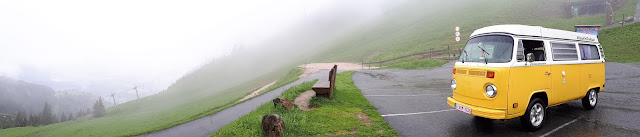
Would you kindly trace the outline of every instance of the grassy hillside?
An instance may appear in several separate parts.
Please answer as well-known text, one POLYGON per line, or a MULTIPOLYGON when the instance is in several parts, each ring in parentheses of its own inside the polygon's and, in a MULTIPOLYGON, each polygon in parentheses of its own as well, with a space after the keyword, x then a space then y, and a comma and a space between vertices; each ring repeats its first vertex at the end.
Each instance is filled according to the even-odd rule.
POLYGON ((637 55, 640 53, 640 23, 635 23, 627 25, 611 28, 601 30, 599 34, 599 39, 605 51, 606 61, 621 62, 640 62, 640 56, 637 55))
MULTIPOLYGON (((284 71, 270 73, 249 81, 227 89, 208 89, 201 92, 176 89, 166 91, 159 94, 132 101, 107 109, 107 116, 100 118, 81 118, 78 120, 38 127, 31 127, 13 128, 4 130, 0 130, 0 136, 126 136, 142 134, 160 130, 167 128, 215 113, 238 103, 238 100, 254 90, 260 87, 260 83, 266 84, 281 77, 282 82, 278 82, 272 86, 271 90, 290 82, 295 81, 302 72, 301 70, 296 68, 288 72, 284 71)), ((209 86, 212 88, 216 86, 209 86)))
MULTIPOLYGON (((391 128, 389 124, 385 122, 377 111, 375 107, 368 102, 357 87, 353 83, 351 77, 353 71, 338 74, 336 78, 336 89, 331 100, 319 97, 312 99, 312 104, 318 106, 318 108, 310 111, 303 111, 299 109, 288 110, 281 108, 274 108, 271 102, 266 103, 258 108, 257 110, 250 113, 222 128, 217 132, 210 136, 237 136, 239 137, 260 136, 264 135, 261 129, 261 117, 267 114, 276 114, 280 115, 285 123, 285 127, 284 136, 343 136, 347 135, 354 136, 398 136, 397 132, 391 128), (366 115, 369 117, 366 119, 361 119, 356 115, 366 115)), ((283 93, 280 97, 286 98, 293 101, 300 93, 310 90, 314 82, 307 82, 295 87, 293 87, 283 93)))
MULTIPOLYGON (((536 25, 573 31, 573 25, 580 24, 603 25, 605 22, 604 15, 597 15, 574 18, 566 18, 562 12, 565 4, 571 0, 517 0, 490 0, 484 1, 468 0, 435 1, 409 0, 408 2, 388 11, 376 18, 348 32, 335 31, 329 32, 332 36, 340 34, 338 38, 324 37, 324 32, 296 37, 301 34, 319 31, 340 30, 340 28, 331 26, 313 27, 302 26, 295 29, 300 33, 291 33, 273 40, 273 45, 267 45, 260 49, 249 51, 242 51, 222 59, 217 59, 179 80, 167 90, 159 94, 128 102, 108 109, 106 118, 83 118, 79 120, 38 127, 29 127, 0 130, 0 136, 125 136, 142 134, 160 130, 214 113, 237 103, 236 101, 260 86, 278 79, 284 80, 274 85, 283 85, 298 78, 292 77, 301 71, 289 71, 289 69, 302 60, 317 62, 343 61, 356 62, 363 60, 379 61, 433 49, 445 49, 448 45, 461 47, 465 42, 454 42, 454 26, 461 26, 462 41, 467 39, 473 30, 486 26, 500 24, 517 24, 536 25), (331 48, 325 49, 301 45, 321 44, 331 48), (322 50, 321 54, 314 55, 309 51, 322 50), (303 28, 318 28, 314 31, 307 31, 303 28), (303 42, 291 42, 303 38, 303 42)), ((633 59, 638 50, 637 43, 628 39, 637 39, 637 24, 604 30, 601 37, 609 61, 638 61, 633 59), (624 29, 636 29, 630 31, 624 29)), ((629 0, 628 5, 615 13, 631 15, 635 7, 636 0, 629 0)), ((398 64, 398 66, 422 66, 419 64, 398 64)), ((413 62, 418 63, 432 64, 432 62, 413 62)), ((349 22, 345 21, 337 19, 338 22, 349 22)), ((364 112, 372 116, 370 112, 364 112)))
MULTIPOLYGON (((342 38, 328 45, 333 47, 325 52, 325 54, 316 56, 316 60, 321 60, 325 62, 338 61, 360 62, 364 60, 378 61, 425 51, 432 49, 446 49, 448 45, 462 47, 473 30, 486 26, 502 24, 516 24, 533 25, 573 31, 573 25, 605 25, 605 18, 604 14, 571 18, 567 18, 564 12, 564 7, 567 3, 576 0, 556 0, 550 1, 528 0, 519 1, 505 0, 490 0, 486 1, 466 0, 455 0, 451 1, 410 1, 406 4, 399 6, 395 9, 387 12, 371 24, 365 25, 342 38), (461 42, 454 42, 454 26, 461 26, 461 42)), ((630 0, 625 7, 615 12, 619 14, 625 13, 631 15, 635 9, 636 0, 630 0)))

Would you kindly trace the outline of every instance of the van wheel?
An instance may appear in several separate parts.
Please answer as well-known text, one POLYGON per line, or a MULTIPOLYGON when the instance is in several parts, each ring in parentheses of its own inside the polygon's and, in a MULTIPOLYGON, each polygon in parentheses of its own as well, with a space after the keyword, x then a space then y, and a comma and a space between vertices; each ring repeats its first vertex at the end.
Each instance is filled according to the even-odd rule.
POLYGON ((582 98, 582 103, 583 107, 587 110, 591 110, 594 109, 597 104, 598 94, 596 90, 594 89, 590 89, 587 93, 585 97, 582 98))
POLYGON ((525 129, 529 131, 536 131, 541 128, 543 124, 546 117, 546 106, 544 102, 540 99, 538 98, 534 98, 536 99, 531 100, 524 115, 520 118, 521 123, 524 129, 525 129))

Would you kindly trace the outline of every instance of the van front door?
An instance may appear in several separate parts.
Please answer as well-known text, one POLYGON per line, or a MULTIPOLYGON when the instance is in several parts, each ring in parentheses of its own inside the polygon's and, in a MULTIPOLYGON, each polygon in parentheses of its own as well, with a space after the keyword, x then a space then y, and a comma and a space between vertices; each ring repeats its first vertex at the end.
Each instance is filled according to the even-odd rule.
POLYGON ((517 62, 515 62, 510 70, 511 75, 509 81, 510 87, 508 103, 508 115, 518 115, 525 112, 531 96, 535 92, 546 92, 550 97, 551 87, 550 67, 548 63, 544 46, 543 41, 531 40, 520 40, 517 49, 517 62), (534 56, 533 60, 529 61, 526 60, 526 55, 530 53, 534 56))

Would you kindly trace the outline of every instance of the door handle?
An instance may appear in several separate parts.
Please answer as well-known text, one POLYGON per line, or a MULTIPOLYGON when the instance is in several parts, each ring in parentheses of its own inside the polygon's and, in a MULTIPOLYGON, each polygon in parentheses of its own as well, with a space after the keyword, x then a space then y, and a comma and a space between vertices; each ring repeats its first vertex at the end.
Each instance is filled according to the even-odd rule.
POLYGON ((551 75, 551 73, 549 72, 545 72, 545 75, 551 75))

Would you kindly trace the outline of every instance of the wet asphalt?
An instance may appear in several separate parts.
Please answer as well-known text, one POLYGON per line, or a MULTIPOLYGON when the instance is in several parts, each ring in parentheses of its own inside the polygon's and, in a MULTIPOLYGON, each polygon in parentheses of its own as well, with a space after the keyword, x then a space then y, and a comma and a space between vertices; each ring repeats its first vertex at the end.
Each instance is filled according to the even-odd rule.
POLYGON ((452 108, 446 103, 446 98, 452 95, 450 87, 451 73, 453 61, 438 68, 423 70, 365 70, 354 73, 352 77, 356 86, 361 89, 367 100, 377 107, 384 120, 389 123, 402 136, 640 136, 640 96, 640 63, 624 63, 606 62, 606 86, 604 91, 600 93, 597 107, 593 110, 588 111, 583 109, 579 100, 575 100, 562 105, 549 108, 545 125, 540 130, 533 132, 526 131, 521 128, 519 118, 504 120, 492 120, 480 119, 452 108))

